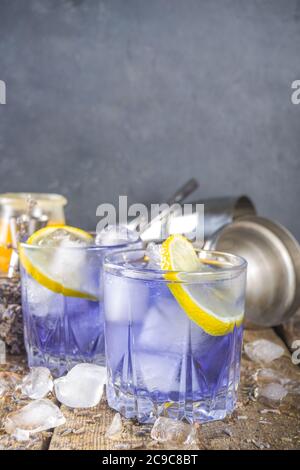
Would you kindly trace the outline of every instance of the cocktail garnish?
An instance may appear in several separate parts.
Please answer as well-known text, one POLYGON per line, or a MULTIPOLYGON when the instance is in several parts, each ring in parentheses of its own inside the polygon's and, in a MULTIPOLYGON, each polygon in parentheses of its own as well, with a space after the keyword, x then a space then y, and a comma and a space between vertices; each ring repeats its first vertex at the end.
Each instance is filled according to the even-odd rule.
POLYGON ((47 226, 33 234, 27 241, 27 245, 24 244, 20 246, 20 260, 22 265, 35 281, 52 291, 67 296, 77 297, 97 301, 97 297, 86 291, 83 287, 83 280, 84 275, 81 268, 84 264, 85 253, 79 249, 93 244, 93 237, 88 233, 81 229, 68 226, 47 226), (80 248, 77 250, 68 250, 68 248, 80 248), (34 249, 35 245, 42 249, 34 249))
POLYGON ((189 283, 186 278, 186 283, 182 282, 179 272, 183 273, 207 271, 207 265, 201 263, 193 246, 183 235, 171 235, 162 245, 161 254, 161 269, 168 271, 176 271, 165 274, 165 278, 171 282, 167 285, 177 301, 187 315, 192 320, 207 333, 214 336, 222 336, 227 334, 233 330, 236 324, 238 327, 242 322, 244 313, 235 308, 229 298, 225 299, 229 293, 222 290, 222 286, 218 289, 209 285, 209 279, 207 290, 203 284, 199 289, 199 283, 189 283))

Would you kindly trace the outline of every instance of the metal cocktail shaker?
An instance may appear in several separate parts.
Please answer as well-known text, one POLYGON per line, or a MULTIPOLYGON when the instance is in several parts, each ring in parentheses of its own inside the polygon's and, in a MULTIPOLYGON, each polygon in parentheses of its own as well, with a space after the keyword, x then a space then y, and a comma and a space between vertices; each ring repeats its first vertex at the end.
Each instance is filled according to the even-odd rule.
POLYGON ((246 326, 262 326, 267 327, 279 325, 292 317, 300 306, 300 247, 298 243, 288 230, 278 223, 274 222, 262 217, 254 216, 245 216, 221 228, 206 241, 204 248, 234 253, 245 258, 248 262, 246 300, 246 326))

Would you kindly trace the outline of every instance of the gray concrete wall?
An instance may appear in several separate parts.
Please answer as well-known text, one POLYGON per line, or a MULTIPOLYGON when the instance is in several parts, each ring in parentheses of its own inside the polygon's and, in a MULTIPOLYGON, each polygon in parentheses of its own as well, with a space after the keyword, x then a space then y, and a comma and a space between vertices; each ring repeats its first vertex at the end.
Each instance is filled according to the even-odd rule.
POLYGON ((130 202, 161 202, 190 176, 197 176, 202 184, 197 196, 205 197, 246 193, 254 199, 260 213, 283 222, 300 240, 300 106, 291 104, 291 82, 300 78, 300 0, 4 0, 0 1, 0 78, 7 84, 7 104, 0 107, 0 191, 44 191, 61 192, 69 198, 68 216, 71 223, 92 229, 96 225, 95 208, 101 202, 116 202, 119 194, 127 194, 130 202))

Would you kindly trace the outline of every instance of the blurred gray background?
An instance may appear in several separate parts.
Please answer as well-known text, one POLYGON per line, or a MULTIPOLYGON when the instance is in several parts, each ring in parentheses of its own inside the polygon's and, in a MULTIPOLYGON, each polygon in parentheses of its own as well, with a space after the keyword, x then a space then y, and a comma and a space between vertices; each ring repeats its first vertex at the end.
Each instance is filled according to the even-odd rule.
POLYGON ((64 193, 69 199, 67 214, 70 223, 93 229, 96 224, 96 206, 103 202, 117 203, 119 194, 127 194, 130 202, 162 202, 189 177, 196 176, 201 182, 198 198, 246 193, 255 200, 259 213, 283 222, 300 240, 300 105, 291 104, 291 82, 300 78, 300 0, 293 0, 0 0, 0 78, 7 84, 7 105, 0 105, 0 191, 44 191, 64 193))

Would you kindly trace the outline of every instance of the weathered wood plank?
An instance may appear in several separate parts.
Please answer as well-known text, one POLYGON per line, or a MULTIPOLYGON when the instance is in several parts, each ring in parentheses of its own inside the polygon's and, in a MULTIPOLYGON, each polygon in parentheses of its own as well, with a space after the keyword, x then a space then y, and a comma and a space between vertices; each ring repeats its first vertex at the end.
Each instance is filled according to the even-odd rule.
MULTIPOLYGON (((289 449, 300 449, 300 401, 298 397, 288 395, 274 412, 264 411, 269 408, 256 400, 253 393, 256 385, 253 375, 260 366, 254 363, 243 355, 242 364, 241 382, 238 405, 232 416, 223 421, 209 423, 198 427, 198 449, 254 449, 258 448, 289 449)), ((62 410, 67 420, 66 424, 55 429, 53 433, 41 433, 28 443, 17 442, 5 433, 3 429, 0 430, 0 449, 45 449, 49 446, 51 450, 64 449, 114 449, 125 450, 130 448, 159 449, 165 447, 155 443, 150 436, 151 426, 141 426, 129 420, 124 420, 124 430, 120 439, 116 441, 110 440, 105 437, 105 432, 113 417, 115 412, 108 408, 105 397, 98 406, 89 410, 72 410, 62 406, 62 410)), ((299 368, 293 365, 287 348, 285 355, 268 366, 275 370, 283 373, 293 380, 300 381, 300 373, 299 368)), ((0 423, 3 423, 7 413, 25 405, 27 400, 18 401, 18 397, 13 395, 4 399, 0 399, 0 423)), ((245 343, 260 338, 265 338, 283 345, 282 341, 273 330, 245 331, 245 343)), ((9 358, 9 364, 0 367, 0 372, 6 371, 22 377, 27 371, 24 359, 20 358, 9 358)))
POLYGON ((107 406, 105 396, 99 405, 91 409, 81 410, 72 410, 62 405, 61 409, 67 421, 65 426, 55 429, 50 444, 49 450, 56 450, 60 449, 67 450, 82 450, 115 449, 139 448, 144 447, 144 439, 136 434, 136 430, 142 431, 140 427, 135 425, 129 420, 124 420, 125 429, 120 440, 116 441, 111 441, 105 437, 105 433, 113 418, 115 412, 107 406))
MULTIPOLYGON (((221 422, 214 422, 199 426, 198 436, 199 442, 198 449, 255 449, 259 448, 288 449, 300 449, 300 417, 299 400, 292 399, 289 395, 275 412, 265 412, 269 408, 255 400, 253 392, 256 385, 252 375, 260 366, 243 356, 240 392, 238 406, 232 416, 221 422)), ((101 403, 95 409, 75 411, 62 407, 62 411, 67 419, 66 425, 55 429, 51 440, 50 449, 117 449, 124 450, 130 448, 157 449, 164 447, 153 442, 150 436, 150 426, 140 426, 128 420, 124 420, 125 431, 117 442, 105 438, 105 432, 114 415, 114 411, 108 408, 104 398, 101 403)), ((268 366, 277 371, 282 372, 294 380, 300 380, 299 369, 292 364, 290 355, 287 349, 285 355, 268 366)), ((263 330, 259 331, 245 331, 245 343, 260 338, 268 339, 282 345, 283 343, 273 330, 263 330)))

